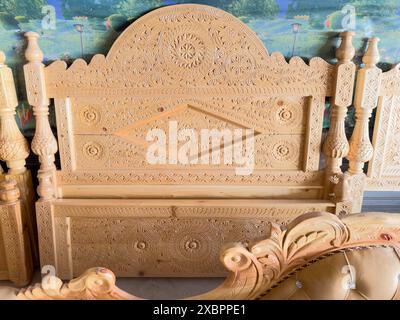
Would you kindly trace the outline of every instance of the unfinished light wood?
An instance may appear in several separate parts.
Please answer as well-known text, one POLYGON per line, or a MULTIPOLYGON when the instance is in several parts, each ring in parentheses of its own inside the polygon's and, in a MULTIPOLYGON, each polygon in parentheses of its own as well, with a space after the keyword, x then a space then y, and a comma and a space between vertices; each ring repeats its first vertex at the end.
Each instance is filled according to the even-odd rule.
POLYGON ((36 130, 31 147, 33 152, 39 156, 40 166, 38 173, 39 185, 37 190, 40 197, 44 200, 50 199, 55 197, 55 174, 54 155, 57 151, 57 143, 52 133, 48 119, 48 112, 49 100, 46 95, 46 91, 44 77, 44 65, 42 64, 43 54, 40 49, 37 42, 39 37, 37 33, 29 32, 25 34, 28 40, 28 46, 25 53, 25 57, 29 63, 24 66, 24 71, 27 87, 27 93, 28 101, 33 107, 36 123, 36 130))
POLYGON ((5 63, 6 59, 4 53, 0 51, 0 160, 5 161, 8 171, 0 173, 0 181, 3 181, 3 190, 0 197, 2 201, 1 206, 2 215, 0 225, 1 234, 0 241, 0 280, 8 279, 22 285, 28 283, 32 270, 32 255, 34 263, 38 262, 36 228, 34 213, 34 198, 31 174, 25 167, 25 160, 29 154, 29 148, 26 140, 21 133, 17 125, 15 117, 15 109, 18 104, 12 71, 5 63), (18 190, 18 198, 6 198, 18 190), (13 186, 14 180, 17 186, 13 186))
MULTIPOLYGON (((268 291, 292 274, 338 252, 348 252, 355 249, 374 250, 371 248, 382 247, 391 248, 398 253, 400 249, 400 215, 377 213, 373 213, 350 215, 341 219, 334 215, 327 213, 308 213, 297 218, 285 228, 274 224, 268 238, 249 245, 238 243, 225 247, 221 252, 220 261, 230 273, 222 285, 211 291, 197 296, 186 298, 203 300, 260 299, 267 298, 268 291)), ((123 291, 116 286, 116 278, 113 272, 105 268, 90 268, 79 277, 65 284, 57 277, 48 275, 43 278, 42 283, 23 289, 15 296, 19 299, 47 300, 71 299, 137 300, 142 298, 123 291)), ((393 298, 400 298, 397 292, 393 298)), ((366 282, 373 279, 361 279, 366 282)))
POLYGON ((379 38, 372 38, 368 40, 368 49, 362 59, 364 66, 358 70, 355 93, 354 102, 356 122, 350 141, 350 146, 347 158, 349 161, 349 170, 338 178, 345 182, 338 188, 349 201, 347 205, 352 207, 351 212, 359 212, 361 209, 364 191, 366 184, 366 176, 363 170, 366 163, 373 158, 373 147, 369 138, 369 121, 373 110, 377 105, 378 95, 381 82, 381 78, 382 70, 375 65, 379 62, 379 54, 377 45, 379 38))
POLYGON ((20 193, 15 180, 4 180, 0 185, 0 254, 0 279, 13 281, 17 285, 26 285, 31 281, 33 269, 32 260, 32 254, 30 244, 30 239, 27 227, 28 226, 24 211, 21 207, 20 197, 20 193))
POLYGON ((373 138, 372 143, 374 152, 371 160, 368 165, 367 183, 366 190, 396 191, 400 191, 400 99, 400 66, 398 63, 389 71, 382 73, 380 86, 378 92, 378 103, 375 120, 373 138))
POLYGON ((4 53, 0 51, 0 124, 1 128, 0 133, 0 160, 5 161, 9 170, 9 174, 18 174, 26 171, 25 164, 25 160, 29 154, 29 148, 27 143, 20 131, 15 120, 15 109, 18 104, 16 94, 12 73, 11 69, 5 65, 5 57, 4 53))
POLYGON ((345 183, 344 174, 341 168, 343 158, 346 157, 349 151, 349 145, 345 131, 345 118, 347 114, 347 108, 352 104, 356 65, 352 61, 355 53, 355 49, 352 45, 353 32, 344 32, 341 34, 342 40, 341 44, 335 53, 338 60, 336 67, 336 79, 335 94, 332 99, 330 122, 331 123, 328 134, 323 146, 323 151, 327 160, 325 193, 327 197, 332 197, 337 204, 336 212, 340 214, 351 212, 355 212, 351 205, 354 199, 347 196, 343 189, 347 187, 345 183))
POLYGON ((26 54, 28 62, 24 67, 28 100, 33 105, 37 125, 32 147, 40 162, 37 210, 41 263, 55 265, 60 277, 67 278, 78 275, 90 266, 86 257, 94 258, 91 265, 115 266, 117 276, 194 276, 223 274, 216 264, 219 244, 233 237, 249 241, 264 234, 270 221, 286 223, 299 214, 313 210, 344 214, 350 213, 353 207, 338 190, 344 189, 346 180, 333 177, 346 153, 339 144, 346 145, 343 129, 343 113, 350 103, 355 69, 350 61, 354 53, 351 43, 352 33, 342 33, 342 44, 338 52, 339 62, 336 66, 314 57, 307 65, 300 57, 293 57, 288 63, 281 53, 269 53, 254 33, 238 19, 216 8, 198 5, 178 5, 158 9, 137 20, 120 35, 106 56, 96 54, 88 65, 83 59, 76 59, 69 68, 64 61, 57 61, 45 67, 42 63, 43 55, 38 45, 38 34, 27 32, 28 48, 26 54), (166 164, 152 165, 146 162, 146 133, 152 128, 168 129, 169 120, 177 120, 178 128, 205 129, 253 129, 255 133, 255 171, 249 175, 236 175, 234 164, 166 164), (323 116, 326 98, 332 98, 335 104, 332 129, 324 149, 330 160, 325 171, 319 169, 323 116), (57 145, 48 122, 49 99, 54 99, 57 121, 58 144, 62 170, 55 170, 54 161, 57 145), (122 263, 123 258, 137 255, 145 261, 141 266, 122 263), (154 247, 154 243, 165 243, 167 248, 165 252, 154 247), (146 199, 155 199, 158 205, 150 206, 146 199), (174 205, 168 205, 163 199, 177 200, 174 205), (232 204, 240 200, 241 208, 233 208, 232 204), (110 257, 100 252, 114 252, 110 257), (210 230, 220 238, 210 236, 210 230), (100 254, 86 254, 94 250, 100 254), (93 230, 82 230, 89 225, 93 230), (152 229, 160 230, 154 236, 152 229))

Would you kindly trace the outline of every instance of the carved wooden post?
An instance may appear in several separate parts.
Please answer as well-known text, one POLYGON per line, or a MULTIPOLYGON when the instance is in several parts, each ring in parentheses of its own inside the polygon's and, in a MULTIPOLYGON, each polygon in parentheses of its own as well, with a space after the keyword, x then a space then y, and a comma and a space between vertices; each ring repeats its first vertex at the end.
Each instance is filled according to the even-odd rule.
POLYGON ((378 92, 380 87, 382 71, 376 67, 376 64, 379 60, 379 54, 377 46, 379 39, 377 38, 371 38, 368 42, 368 49, 362 60, 364 61, 365 67, 359 70, 357 76, 357 81, 354 105, 356 110, 356 123, 350 142, 350 151, 348 157, 350 164, 349 172, 352 174, 358 174, 363 173, 364 164, 372 158, 373 152, 373 148, 369 138, 369 121, 373 109, 377 106, 378 92))
POLYGON ((25 53, 28 64, 24 65, 24 70, 28 101, 32 105, 36 121, 36 128, 35 135, 32 142, 32 150, 39 157, 40 165, 40 169, 38 172, 39 185, 37 191, 43 201, 55 197, 55 189, 54 184, 55 174, 54 155, 57 151, 57 143, 50 126, 48 118, 48 113, 49 100, 46 94, 46 90, 44 69, 44 65, 42 64, 43 54, 38 44, 39 35, 33 32, 29 32, 25 34, 28 40, 28 46, 25 53))
POLYGON ((29 148, 27 142, 21 133, 17 125, 15 118, 15 109, 18 104, 12 72, 5 64, 5 57, 4 53, 0 51, 0 159, 6 162, 10 174, 19 174, 26 171, 25 164, 25 160, 29 154, 29 148))
POLYGON ((5 180, 0 183, 0 200, 4 203, 11 204, 17 202, 20 198, 20 191, 15 180, 11 179, 7 180, 5 180))
POLYGON ((329 131, 323 147, 323 151, 327 160, 326 175, 326 197, 332 192, 333 184, 338 182, 331 179, 336 174, 342 174, 341 167, 343 158, 349 153, 349 144, 346 137, 345 128, 345 120, 348 108, 352 103, 355 75, 355 64, 351 61, 356 51, 352 45, 352 38, 355 33, 347 31, 340 34, 342 41, 340 46, 336 51, 336 56, 338 60, 336 67, 336 77, 334 94, 331 107, 331 121, 329 131))
POLYGON ((6 264, 8 279, 19 285, 25 285, 29 283, 31 279, 33 270, 32 265, 32 258, 29 243, 28 233, 26 231, 26 223, 25 218, 22 212, 20 198, 20 191, 17 185, 17 181, 13 179, 9 179, 0 182, 0 234, 3 240, 1 244, 5 249, 5 255, 0 257, 6 264))
POLYGON ((365 66, 358 71, 354 104, 356 111, 355 113, 356 121, 352 136, 350 140, 350 149, 347 158, 350 161, 349 166, 349 173, 351 177, 351 183, 350 192, 353 198, 353 207, 352 212, 359 212, 361 209, 365 180, 365 175, 363 172, 363 166, 373 157, 373 148, 369 136, 369 120, 373 110, 377 106, 378 95, 380 87, 382 70, 376 67, 376 64, 379 60, 379 54, 377 45, 379 38, 371 38, 368 42, 368 48, 363 58, 365 66))

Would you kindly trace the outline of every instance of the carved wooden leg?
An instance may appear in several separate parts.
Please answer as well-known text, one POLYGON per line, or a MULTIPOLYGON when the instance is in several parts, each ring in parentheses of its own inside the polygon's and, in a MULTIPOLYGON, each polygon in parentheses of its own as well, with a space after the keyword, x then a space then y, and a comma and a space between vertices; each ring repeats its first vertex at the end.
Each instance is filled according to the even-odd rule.
POLYGON ((29 236, 27 232, 26 223, 23 218, 19 199, 20 193, 15 180, 5 180, 0 185, 0 223, 5 252, 5 258, 7 266, 8 279, 19 285, 26 285, 31 281, 33 268, 29 242, 29 236))
MULTIPOLYGON (((336 53, 338 60, 336 67, 336 79, 334 96, 332 100, 331 117, 331 124, 328 135, 323 147, 323 151, 327 159, 325 194, 325 198, 332 198, 338 204, 343 201, 338 193, 336 194, 334 186, 342 181, 341 176, 342 172, 341 167, 343 158, 348 154, 349 148, 349 144, 346 137, 345 128, 345 119, 347 112, 347 108, 351 105, 353 93, 355 74, 355 64, 351 61, 354 56, 355 51, 352 42, 353 32, 345 32, 341 34, 342 42, 336 53)), ((340 206, 339 212, 346 212, 346 206, 340 206)))
POLYGON ((28 46, 25 55, 29 63, 24 66, 24 72, 26 81, 28 101, 32 105, 36 121, 36 128, 35 135, 32 142, 32 151, 39 156, 40 168, 38 175, 39 182, 38 193, 42 200, 48 200, 56 197, 56 188, 54 187, 55 177, 54 155, 57 151, 57 143, 50 126, 48 118, 48 113, 49 99, 47 98, 46 91, 44 69, 44 65, 42 64, 43 54, 38 44, 39 35, 33 32, 29 32, 25 34, 28 40, 28 46))

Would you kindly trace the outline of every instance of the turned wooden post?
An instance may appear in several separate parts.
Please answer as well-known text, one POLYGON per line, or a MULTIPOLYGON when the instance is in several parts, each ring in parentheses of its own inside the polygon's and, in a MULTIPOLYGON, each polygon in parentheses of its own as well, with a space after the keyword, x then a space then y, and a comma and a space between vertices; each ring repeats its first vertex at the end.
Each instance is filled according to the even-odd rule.
POLYGON ((323 152, 327 159, 326 170, 326 196, 328 197, 332 192, 333 185, 338 181, 332 181, 332 177, 336 174, 342 174, 341 166, 343 159, 349 153, 349 145, 345 131, 345 120, 348 108, 352 103, 356 67, 352 60, 355 54, 355 50, 352 44, 352 39, 355 33, 347 31, 340 34, 342 40, 340 46, 336 51, 336 56, 338 60, 336 67, 336 71, 335 88, 331 106, 331 113, 330 128, 323 147, 323 152))
POLYGON ((6 162, 10 174, 19 174, 26 171, 25 164, 25 160, 29 154, 29 147, 26 140, 18 128, 15 117, 15 109, 18 104, 13 77, 11 69, 5 65, 5 54, 0 51, 0 159, 6 162))
POLYGON ((351 197, 351 213, 359 213, 361 210, 365 185, 365 180, 366 176, 363 171, 365 163, 372 159, 373 153, 373 148, 369 136, 369 122, 373 109, 377 106, 378 96, 380 88, 382 71, 375 66, 379 59, 379 54, 377 46, 379 38, 371 38, 368 42, 368 47, 367 51, 362 59, 365 65, 357 73, 356 89, 354 101, 356 123, 350 141, 350 148, 347 158, 349 161, 349 169, 346 175, 346 181, 345 193, 351 197))
POLYGON ((28 62, 24 67, 26 85, 28 101, 33 107, 33 111, 36 121, 36 129, 32 144, 32 151, 39 157, 40 165, 40 169, 38 172, 39 185, 37 191, 42 200, 47 200, 55 197, 56 193, 54 185, 55 179, 55 174, 54 155, 57 151, 57 143, 50 126, 48 118, 49 110, 48 111, 49 100, 46 94, 44 67, 42 63, 43 58, 43 54, 38 44, 39 34, 32 32, 27 32, 25 35, 28 40, 28 46, 25 53, 25 56, 28 62))
POLYGON ((346 137, 345 130, 345 118, 347 114, 347 108, 351 105, 353 96, 355 73, 355 65, 351 60, 353 59, 355 52, 352 42, 353 32, 345 32, 341 34, 342 41, 340 46, 336 51, 336 56, 338 60, 336 67, 336 76, 334 96, 333 95, 331 110, 331 120, 330 127, 327 138, 324 144, 323 151, 327 159, 327 170, 331 173, 340 173, 343 158, 348 154, 349 148, 349 144, 346 137))
POLYGON ((350 162, 349 167, 349 173, 353 175, 363 173, 364 164, 373 158, 373 148, 369 136, 369 120, 373 110, 377 104, 379 88, 380 88, 382 70, 376 67, 376 64, 379 60, 379 54, 377 44, 379 40, 378 38, 371 38, 368 42, 368 49, 362 60, 364 62, 365 66, 358 71, 355 97, 354 104, 356 111, 355 113, 356 121, 353 133, 350 142, 350 150, 347 157, 350 162))

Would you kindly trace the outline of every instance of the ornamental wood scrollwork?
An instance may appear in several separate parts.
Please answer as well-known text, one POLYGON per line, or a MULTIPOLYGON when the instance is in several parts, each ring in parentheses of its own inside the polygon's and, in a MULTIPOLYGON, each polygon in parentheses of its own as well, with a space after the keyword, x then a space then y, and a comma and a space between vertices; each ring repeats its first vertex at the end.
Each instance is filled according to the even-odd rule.
POLYGON ((295 57, 288 64, 280 53, 269 55, 262 43, 254 33, 237 19, 225 12, 215 8, 197 5, 178 5, 155 10, 134 22, 116 41, 107 56, 96 55, 88 65, 81 59, 76 60, 68 69, 64 62, 55 62, 45 69, 49 97, 59 98, 69 96, 102 95, 109 95, 112 91, 115 96, 133 96, 160 94, 200 96, 215 96, 221 93, 230 95, 287 94, 306 96, 311 95, 329 95, 332 91, 330 77, 334 72, 333 67, 319 58, 313 58, 307 66, 301 58, 295 57))
POLYGON ((110 270, 103 268, 93 268, 88 270, 79 277, 71 281, 67 284, 63 284, 62 280, 52 275, 46 275, 43 279, 40 285, 26 288, 18 292, 17 299, 24 300, 122 300, 129 299, 130 295, 123 291, 116 288, 115 283, 116 279, 114 274, 110 270))

